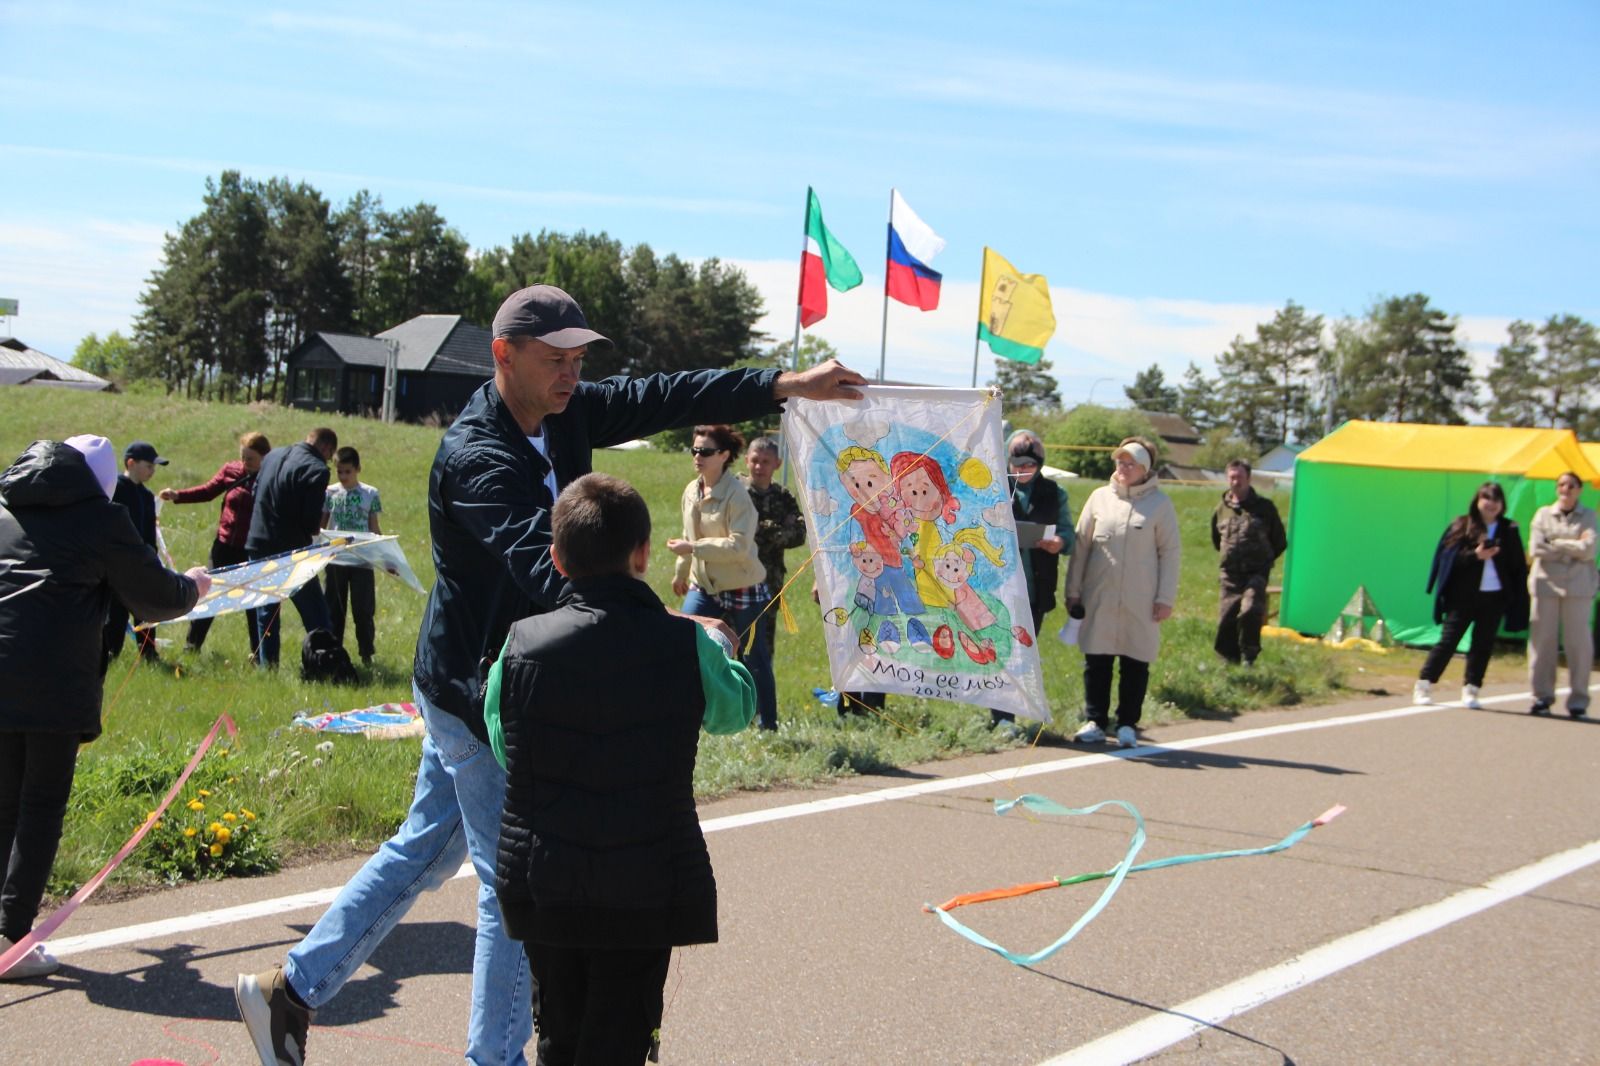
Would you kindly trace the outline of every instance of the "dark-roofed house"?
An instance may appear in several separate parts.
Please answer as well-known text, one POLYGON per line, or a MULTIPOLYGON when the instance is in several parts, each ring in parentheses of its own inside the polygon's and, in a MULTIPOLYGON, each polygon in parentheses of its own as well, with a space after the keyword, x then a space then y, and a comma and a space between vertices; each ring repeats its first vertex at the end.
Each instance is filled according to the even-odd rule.
POLYGON ((464 321, 460 315, 420 315, 372 337, 324 332, 311 334, 285 358, 288 378, 287 403, 295 408, 353 414, 376 413, 382 410, 385 369, 391 340, 398 345, 396 417, 417 422, 433 415, 447 421, 464 407, 472 392, 494 374, 489 330, 464 321))
POLYGON ((0 338, 0 385, 41 386, 97 391, 117 391, 113 383, 35 349, 14 337, 0 338))

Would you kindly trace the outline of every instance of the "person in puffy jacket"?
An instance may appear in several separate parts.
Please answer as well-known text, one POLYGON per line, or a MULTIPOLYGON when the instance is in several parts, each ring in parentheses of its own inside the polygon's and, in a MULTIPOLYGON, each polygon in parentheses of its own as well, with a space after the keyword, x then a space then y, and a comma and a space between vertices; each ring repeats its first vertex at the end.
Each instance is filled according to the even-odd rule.
MULTIPOLYGON (((60 839, 78 748, 101 733, 102 627, 113 594, 139 618, 158 622, 182 616, 209 589, 210 578, 199 566, 182 575, 168 570, 137 532, 126 508, 110 502, 116 479, 114 449, 104 437, 82 436, 63 442, 37 440, 0 477, 0 856, 9 856, 0 893, 0 957, 31 932, 60 839)), ((39 943, 0 974, 0 980, 48 975, 60 966, 39 943)))
POLYGON ((1076 546, 1068 568, 1065 597, 1069 611, 1080 606, 1086 611, 1078 641, 1085 659, 1085 722, 1073 739, 1082 744, 1104 741, 1109 722, 1112 671, 1118 658, 1121 666, 1116 714, 1118 746, 1131 747, 1137 744, 1136 730, 1148 684, 1150 666, 1160 647, 1160 624, 1172 615, 1177 596, 1181 548, 1176 510, 1153 474, 1154 447, 1140 438, 1128 438, 1112 453, 1115 466, 1110 483, 1095 490, 1084 504, 1076 530, 1076 546))

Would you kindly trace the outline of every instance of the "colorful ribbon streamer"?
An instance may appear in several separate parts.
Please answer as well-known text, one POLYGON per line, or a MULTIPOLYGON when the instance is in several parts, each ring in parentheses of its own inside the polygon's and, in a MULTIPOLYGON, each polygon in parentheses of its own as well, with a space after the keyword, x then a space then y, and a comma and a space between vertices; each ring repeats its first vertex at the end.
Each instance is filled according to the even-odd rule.
POLYGON ((1088 815, 1108 806, 1123 807, 1135 821, 1135 829, 1123 860, 1108 870, 1075 875, 958 895, 937 906, 925 902, 923 910, 937 915, 944 924, 968 940, 1017 965, 1029 966, 1046 960, 1077 936, 1104 908, 1131 873, 1218 859, 1265 855, 1287 849, 1302 840, 1313 828, 1326 824, 1347 810, 1343 805, 1334 806, 1315 819, 1301 825, 1277 843, 1268 846, 1175 856, 1134 865, 1133 860, 1148 839, 1141 812, 1127 802, 1113 799, 1082 808, 1066 807, 1037 794, 1025 794, 1012 801, 996 801, 996 814, 1004 814, 1019 804, 1034 813, 1065 816, 1088 815), (1031 955, 1013 952, 982 936, 950 915, 949 911, 961 906, 1014 897, 1063 886, 1101 879, 1111 879, 1092 906, 1056 941, 1031 955))
POLYGON ((171 787, 159 806, 152 812, 117 853, 64 904, 8 950, 0 955, 0 974, 4 974, 13 964, 33 949, 35 945, 45 940, 71 916, 100 886, 104 881, 136 848, 174 801, 224 727, 231 738, 237 740, 237 728, 230 716, 224 714, 219 716, 187 765, 171 787))

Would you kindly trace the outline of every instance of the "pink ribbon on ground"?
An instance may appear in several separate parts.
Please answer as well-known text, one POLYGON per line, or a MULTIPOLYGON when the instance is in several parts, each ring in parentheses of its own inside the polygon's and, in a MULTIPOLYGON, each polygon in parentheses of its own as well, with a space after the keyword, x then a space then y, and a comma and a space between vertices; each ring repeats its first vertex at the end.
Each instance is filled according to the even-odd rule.
POLYGON ((64 923, 100 886, 109 875, 130 855, 167 810, 217 738, 220 731, 225 728, 231 738, 237 739, 237 728, 230 716, 224 714, 219 716, 186 767, 171 787, 159 806, 147 818, 109 862, 84 884, 71 898, 7 951, 0 955, 0 976, 64 923))

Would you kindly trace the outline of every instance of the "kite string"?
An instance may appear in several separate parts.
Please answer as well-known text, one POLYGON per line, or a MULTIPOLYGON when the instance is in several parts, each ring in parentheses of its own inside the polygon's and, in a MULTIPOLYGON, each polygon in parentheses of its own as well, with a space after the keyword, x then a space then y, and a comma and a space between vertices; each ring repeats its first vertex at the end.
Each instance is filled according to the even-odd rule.
POLYGON ((1106 801, 1087 808, 1069 808, 1036 794, 1026 794, 1011 801, 996 801, 995 808, 998 815, 1020 806, 1025 811, 1056 815, 1088 815, 1108 805, 1121 806, 1134 817, 1136 829, 1123 860, 1108 870, 958 895, 940 905, 924 904, 923 911, 936 914, 945 925, 972 942, 991 951, 1017 965, 1031 965, 1049 958, 1067 944, 1104 909, 1127 876, 1132 873, 1225 858, 1260 856, 1285 850, 1300 842, 1308 833, 1340 816, 1347 809, 1339 804, 1294 830, 1277 843, 1257 848, 1237 849, 1173 856, 1134 865, 1131 861, 1145 842, 1145 823, 1136 808, 1123 801, 1106 801), (1047 947, 1031 954, 1018 954, 992 942, 952 917, 948 912, 960 906, 1014 897, 1054 888, 1108 878, 1112 880, 1094 903, 1068 931, 1047 947))

